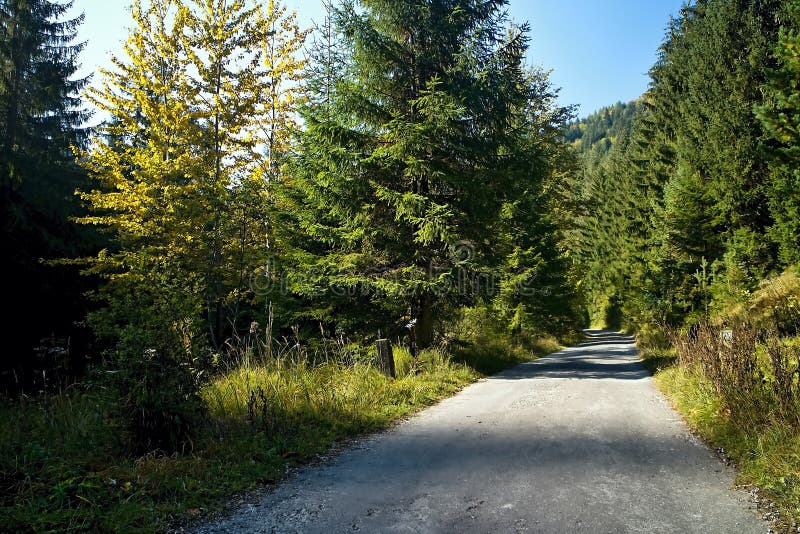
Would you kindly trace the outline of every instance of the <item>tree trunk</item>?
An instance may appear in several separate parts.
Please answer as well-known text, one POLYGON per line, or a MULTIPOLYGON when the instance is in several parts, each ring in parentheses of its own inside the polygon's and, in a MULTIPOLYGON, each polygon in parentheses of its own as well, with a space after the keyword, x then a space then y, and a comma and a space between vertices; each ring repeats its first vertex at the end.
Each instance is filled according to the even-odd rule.
POLYGON ((433 297, 428 293, 424 293, 419 299, 416 311, 415 338, 416 344, 418 349, 425 349, 430 347, 433 342, 434 330, 433 297))
POLYGON ((391 378, 396 378, 396 371, 392 347, 388 339, 377 340, 377 349, 379 369, 385 375, 391 378))

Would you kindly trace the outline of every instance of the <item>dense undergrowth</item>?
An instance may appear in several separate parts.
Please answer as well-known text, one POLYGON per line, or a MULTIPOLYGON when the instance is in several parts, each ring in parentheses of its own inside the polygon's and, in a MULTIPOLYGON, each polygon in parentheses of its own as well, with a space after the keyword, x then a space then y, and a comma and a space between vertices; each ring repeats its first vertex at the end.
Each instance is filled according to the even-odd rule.
POLYGON ((0 406, 0 532, 77 531, 152 532, 221 508, 231 495, 282 479, 289 466, 305 463, 342 440, 385 427, 394 421, 453 393, 482 376, 559 348, 556 339, 536 339, 472 331, 412 358, 407 349, 395 347, 398 379, 392 380, 377 372, 370 350, 334 341, 312 353, 296 343, 260 343, 241 339, 236 359, 215 375, 201 391, 209 417, 188 453, 168 455, 156 452, 137 457, 129 448, 128 427, 119 417, 117 394, 90 381, 57 395, 24 399, 0 406))
POLYGON ((640 337, 645 362, 654 374, 657 384, 667 394, 695 431, 715 447, 723 449, 738 467, 738 483, 758 491, 760 501, 766 506, 764 517, 775 520, 778 530, 795 532, 800 524, 800 338, 797 333, 800 322, 800 277, 793 271, 788 271, 781 276, 763 284, 749 301, 721 313, 707 323, 690 330, 668 332, 667 339, 650 333, 640 337))

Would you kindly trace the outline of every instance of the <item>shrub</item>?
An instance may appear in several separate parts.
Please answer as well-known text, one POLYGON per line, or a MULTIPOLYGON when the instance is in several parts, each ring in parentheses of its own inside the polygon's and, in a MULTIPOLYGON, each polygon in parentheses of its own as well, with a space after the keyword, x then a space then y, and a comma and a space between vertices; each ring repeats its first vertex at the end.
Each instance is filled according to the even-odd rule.
POLYGON ((120 416, 127 425, 133 448, 138 453, 161 451, 167 453, 190 451, 193 447, 192 439, 203 422, 205 410, 200 393, 200 374, 188 363, 182 362, 166 351, 148 349, 142 357, 128 360, 120 374, 120 386, 122 397, 120 416))
POLYGON ((723 408, 735 424, 744 428, 754 428, 777 421, 799 428, 800 392, 798 361, 799 354, 797 346, 780 337, 774 329, 766 330, 744 322, 727 329, 705 323, 692 328, 690 335, 678 330, 671 330, 670 336, 681 364, 687 368, 699 370, 708 380, 723 402, 723 408))

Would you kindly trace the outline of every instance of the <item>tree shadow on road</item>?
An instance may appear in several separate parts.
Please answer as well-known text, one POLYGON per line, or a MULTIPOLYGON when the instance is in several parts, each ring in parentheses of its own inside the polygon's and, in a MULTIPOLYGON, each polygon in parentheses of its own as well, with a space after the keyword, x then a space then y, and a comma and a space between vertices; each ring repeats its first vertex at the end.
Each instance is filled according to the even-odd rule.
POLYGON ((505 380, 516 379, 544 379, 548 378, 638 380, 649 378, 650 374, 647 368, 640 360, 634 339, 630 336, 616 332, 587 330, 588 341, 554 354, 542 358, 533 362, 523 364, 496 375, 495 379, 505 380))

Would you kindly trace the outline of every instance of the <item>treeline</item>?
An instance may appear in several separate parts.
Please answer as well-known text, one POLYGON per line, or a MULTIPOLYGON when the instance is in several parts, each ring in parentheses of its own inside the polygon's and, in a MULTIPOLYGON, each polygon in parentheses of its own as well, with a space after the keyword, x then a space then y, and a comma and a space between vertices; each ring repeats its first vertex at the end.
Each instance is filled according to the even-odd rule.
POLYGON ((440 2, 341 2, 326 5, 328 16, 312 35, 278 2, 237 2, 229 0, 135 0, 125 47, 87 89, 88 80, 73 81, 78 61, 81 19, 63 20, 70 6, 46 0, 2 2, 2 63, 4 234, 25 257, 14 264, 30 278, 16 300, 29 308, 14 323, 30 333, 3 363, 6 381, 19 379, 19 369, 32 369, 31 348, 42 334, 70 332, 35 312, 43 306, 71 321, 86 321, 96 336, 91 348, 71 348, 114 368, 135 433, 147 447, 151 435, 167 436, 162 448, 178 447, 203 404, 198 395, 201 381, 228 357, 232 346, 254 334, 290 338, 310 347, 335 338, 368 345, 379 336, 395 339, 415 353, 445 339, 448 324, 470 307, 483 306, 506 333, 557 333, 572 330, 579 321, 579 304, 559 242, 555 214, 555 182, 570 158, 562 135, 572 112, 559 106, 545 72, 525 67, 529 28, 509 23, 505 0, 440 2), (36 248, 37 228, 14 226, 15 213, 33 211, 37 199, 50 206, 56 198, 68 206, 49 215, 53 231, 68 247, 36 248), (95 287, 70 313, 52 297, 74 296, 85 284, 52 285, 56 272, 74 272, 78 266, 95 287), (85 129, 89 104, 107 118, 98 128, 85 129), (27 294, 34 285, 44 295, 27 294))
POLYGON ((594 132, 580 145, 585 163, 568 187, 573 208, 567 215, 568 246, 581 274, 593 323, 621 324, 637 330, 655 325, 691 325, 745 301, 765 278, 797 263, 800 257, 800 176, 798 172, 798 79, 800 74, 797 1, 760 1, 700 0, 685 7, 671 22, 646 94, 637 102, 608 109, 572 128, 573 132, 594 132), (610 149, 598 157, 594 142, 606 136, 610 149), (631 125, 625 109, 635 109, 635 117, 631 125))

